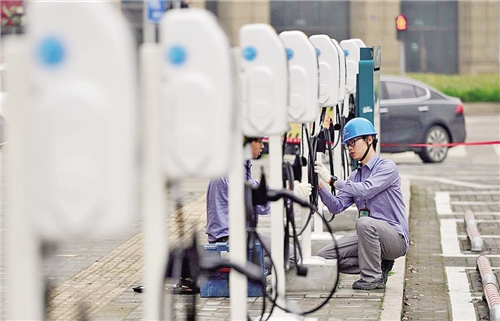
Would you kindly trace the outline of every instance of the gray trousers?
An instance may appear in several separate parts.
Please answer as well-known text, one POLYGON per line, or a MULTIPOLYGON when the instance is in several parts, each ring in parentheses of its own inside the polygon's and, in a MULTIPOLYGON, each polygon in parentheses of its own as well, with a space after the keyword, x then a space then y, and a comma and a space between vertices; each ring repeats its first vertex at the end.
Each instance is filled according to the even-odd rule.
MULTIPOLYGON (((261 240, 264 246, 270 251, 271 251, 271 243, 272 245, 271 236, 268 234, 258 233, 261 240)), ((290 267, 293 268, 294 266, 294 246, 290 242, 289 247, 289 255, 288 259, 290 267)), ((266 268, 270 271, 272 270, 271 257, 266 253, 264 253, 264 260, 266 268)))
MULTIPOLYGON (((356 235, 345 236, 337 240, 337 245, 339 254, 338 263, 338 268, 341 273, 352 274, 360 274, 361 278, 367 282, 371 282, 381 277, 381 259, 393 260, 406 254, 406 244, 403 236, 398 233, 393 227, 386 222, 368 217, 361 217, 356 222, 356 235)), ((320 250, 317 255, 327 259, 337 259, 335 249, 334 243, 331 243, 320 250)))

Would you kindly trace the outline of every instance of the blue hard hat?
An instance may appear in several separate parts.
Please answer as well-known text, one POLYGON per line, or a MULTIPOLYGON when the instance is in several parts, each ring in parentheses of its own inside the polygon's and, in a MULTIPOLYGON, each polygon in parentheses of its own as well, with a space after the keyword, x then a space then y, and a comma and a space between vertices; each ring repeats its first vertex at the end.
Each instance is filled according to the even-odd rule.
POLYGON ((357 137, 363 136, 374 135, 378 135, 372 123, 365 118, 360 117, 349 120, 351 121, 347 122, 343 129, 343 143, 344 145, 350 140, 357 137))

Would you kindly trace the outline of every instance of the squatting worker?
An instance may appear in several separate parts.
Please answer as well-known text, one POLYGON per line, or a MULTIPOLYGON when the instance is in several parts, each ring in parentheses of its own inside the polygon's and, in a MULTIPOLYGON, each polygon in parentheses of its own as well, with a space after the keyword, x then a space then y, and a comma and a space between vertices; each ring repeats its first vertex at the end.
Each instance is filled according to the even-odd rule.
MULTIPOLYGON (((223 242, 227 242, 229 237, 229 215, 228 178, 226 175, 221 177, 210 180, 207 191, 206 201, 207 219, 206 232, 209 243, 223 242)), ((252 159, 258 159, 264 148, 263 137, 245 137, 244 141, 244 145, 250 145, 252 159)), ((250 160, 244 162, 244 180, 249 182, 254 186, 258 186, 259 182, 252 176, 251 170, 252 164, 250 160)), ((255 206, 255 214, 264 215, 270 213, 270 204, 255 206)))
MULTIPOLYGON (((209 243, 226 242, 229 240, 229 234, 228 181, 228 176, 224 176, 210 180, 208 187, 206 199, 207 220, 206 231, 209 243)), ((250 145, 252 159, 258 159, 264 148, 263 137, 245 137, 244 142, 245 146, 250 145)), ((244 180, 250 182, 253 186, 258 186, 259 182, 252 176, 251 170, 252 164, 248 159, 244 164, 244 180)), ((304 197, 311 193, 311 187, 305 183, 296 185, 295 194, 300 197, 304 197)), ((268 203, 265 205, 258 205, 254 206, 255 216, 269 214, 270 212, 270 204, 268 203)), ((271 245, 271 237, 258 233, 265 247, 270 251, 271 245)), ((265 254, 265 264, 267 269, 270 270, 270 258, 265 254)))
MULTIPOLYGON (((206 232, 209 243, 224 243, 229 241, 229 213, 228 176, 222 176, 220 177, 211 179, 208 186, 206 198, 206 205, 207 219, 206 232)), ((253 159, 257 159, 262 152, 264 145, 262 137, 245 137, 244 146, 250 145, 251 155, 253 159)), ((198 286, 188 279, 181 279, 176 285, 173 292, 177 294, 190 294, 199 292, 198 286)), ((251 162, 249 160, 244 163, 244 179, 253 185, 258 186, 258 181, 253 178, 251 174, 251 162)), ((270 214, 270 207, 269 203, 266 205, 258 205, 254 207, 255 214, 270 214)), ((266 248, 270 249, 270 238, 262 235, 259 235, 266 248)), ((270 259, 265 256, 266 268, 270 269, 270 259)))
MULTIPOLYGON (((340 272, 348 274, 360 274, 361 278, 353 283, 352 288, 364 290, 379 289, 385 288, 389 271, 393 268, 394 259, 405 255, 409 245, 409 232, 408 225, 401 187, 401 181, 397 167, 393 161, 381 158, 376 153, 377 133, 371 122, 364 118, 354 118, 347 123, 343 130, 343 143, 348 149, 350 156, 358 162, 358 169, 352 172, 347 180, 341 180, 331 175, 326 167, 320 162, 315 162, 315 171, 320 178, 319 194, 322 201, 332 214, 340 213, 355 203, 358 210, 358 218, 355 225, 356 234, 342 237, 337 241, 339 254, 338 267, 340 272), (337 195, 333 196, 321 181, 334 186, 338 191, 337 195)), ((336 259, 335 246, 333 243, 326 246, 319 251, 317 255, 329 259, 336 259)))

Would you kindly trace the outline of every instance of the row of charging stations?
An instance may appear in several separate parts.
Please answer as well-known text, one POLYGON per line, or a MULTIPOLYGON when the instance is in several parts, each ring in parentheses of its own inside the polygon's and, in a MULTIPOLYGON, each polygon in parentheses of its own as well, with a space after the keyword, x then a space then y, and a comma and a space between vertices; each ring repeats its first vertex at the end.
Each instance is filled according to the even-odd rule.
MULTIPOLYGON (((231 49, 226 36, 213 15, 202 9, 169 10, 159 25, 160 43, 145 43, 140 51, 141 116, 142 132, 139 136, 137 112, 138 106, 134 46, 124 20, 109 3, 97 3, 87 7, 85 3, 33 2, 28 13, 30 24, 26 35, 10 41, 5 45, 10 67, 6 78, 9 98, 7 137, 11 143, 5 148, 9 186, 18 186, 7 194, 9 229, 20 232, 7 238, 11 296, 9 312, 12 319, 42 319, 44 315, 40 282, 41 258, 37 251, 43 239, 63 241, 69 236, 103 238, 124 231, 134 222, 139 202, 136 190, 141 173, 142 198, 140 202, 145 234, 145 319, 160 319, 165 261, 167 256, 167 237, 164 228, 164 179, 177 180, 188 177, 214 177, 228 173, 231 181, 230 196, 231 261, 242 266, 246 263, 244 207, 241 168, 244 157, 241 147, 243 136, 269 136, 270 158, 270 188, 282 189, 281 135, 287 131, 289 122, 308 124, 318 121, 319 108, 344 104, 349 95, 362 93, 364 89, 353 85, 360 70, 361 46, 358 40, 338 42, 325 35, 307 36, 299 31, 286 31, 278 35, 268 24, 252 24, 241 27, 239 48, 231 49), (141 135, 142 172, 137 161, 137 139, 141 135), (199 144, 206 137, 211 138, 211 144, 199 144), (27 79, 30 86, 18 86, 27 79)), ((279 305, 285 306, 285 277, 283 257, 283 201, 272 202, 272 257, 278 271, 273 274, 273 284, 277 290, 279 305)), ((232 320, 246 320, 246 277, 230 271, 231 315, 232 320)), ((304 264, 323 265, 328 263, 311 257, 310 236, 303 235, 304 264)), ((297 319, 276 310, 272 317, 279 319, 297 319)))

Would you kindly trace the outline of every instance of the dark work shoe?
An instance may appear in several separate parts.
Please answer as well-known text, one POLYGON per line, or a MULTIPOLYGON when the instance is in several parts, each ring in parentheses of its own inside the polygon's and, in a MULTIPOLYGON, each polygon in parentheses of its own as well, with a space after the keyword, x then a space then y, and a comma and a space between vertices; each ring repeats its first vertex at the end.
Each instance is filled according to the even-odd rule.
POLYGON ((352 284, 352 288, 354 289, 363 290, 384 289, 385 289, 385 285, 381 276, 380 278, 371 282, 368 282, 362 279, 356 281, 352 284))
POLYGON ((386 284, 388 279, 388 275, 389 273, 392 269, 394 265, 395 260, 389 260, 383 259, 381 264, 382 274, 383 283, 386 284))
POLYGON ((176 285, 172 288, 172 293, 175 294, 197 294, 201 291, 200 290, 196 283, 194 282, 190 279, 180 279, 176 285))

